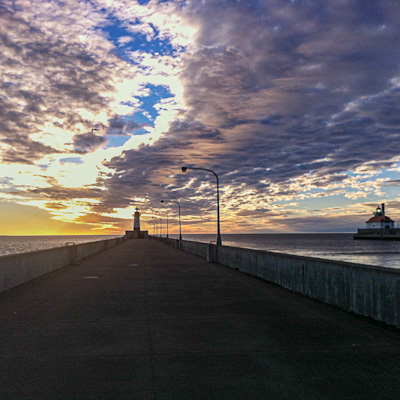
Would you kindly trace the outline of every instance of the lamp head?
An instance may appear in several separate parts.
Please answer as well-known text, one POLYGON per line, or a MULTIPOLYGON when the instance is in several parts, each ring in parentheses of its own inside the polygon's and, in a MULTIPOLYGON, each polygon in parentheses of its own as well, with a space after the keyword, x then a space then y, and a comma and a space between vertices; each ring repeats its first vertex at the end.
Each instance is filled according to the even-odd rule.
POLYGON ((161 200, 161 203, 164 203, 164 200, 161 200))
POLYGON ((182 167, 182 172, 186 172, 187 171, 187 167, 182 166, 184 167, 182 167))

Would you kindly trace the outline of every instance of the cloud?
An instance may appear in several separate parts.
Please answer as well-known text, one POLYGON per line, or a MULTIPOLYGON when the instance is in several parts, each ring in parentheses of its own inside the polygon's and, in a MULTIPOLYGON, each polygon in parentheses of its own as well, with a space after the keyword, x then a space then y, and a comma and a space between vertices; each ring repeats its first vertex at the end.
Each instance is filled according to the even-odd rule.
POLYGON ((196 21, 197 33, 189 51, 182 56, 180 79, 183 85, 184 108, 170 124, 169 129, 157 142, 115 157, 107 165, 117 173, 106 183, 108 190, 142 193, 156 199, 164 192, 176 199, 186 199, 203 204, 196 210, 211 210, 214 199, 209 193, 211 186, 202 186, 200 182, 209 178, 197 177, 198 185, 185 186, 188 177, 179 176, 179 167, 184 163, 211 168, 218 172, 231 195, 240 196, 244 188, 250 189, 246 201, 232 200, 244 208, 253 203, 266 208, 265 199, 272 200, 312 197, 312 188, 346 194, 353 199, 368 192, 354 192, 349 185, 362 184, 361 177, 350 184, 349 170, 364 176, 367 168, 374 177, 376 171, 391 165, 398 154, 397 145, 400 138, 396 130, 399 97, 397 74, 398 57, 392 54, 398 28, 396 21, 400 6, 392 2, 380 3, 366 8, 356 1, 314 3, 270 1, 266 2, 230 2, 229 7, 217 1, 208 1, 206 5, 193 1, 186 4, 185 17, 196 21), (170 175, 170 182, 166 182, 165 175, 170 175), (137 182, 127 177, 137 177, 137 182))
MULTIPOLYGON (((16 2, 6 2, 1 12, 0 44, 2 48, 0 71, 3 77, 3 83, 0 90, 2 104, 0 116, 0 128, 7 157, 3 157, 3 162, 34 162, 44 154, 63 152, 73 152, 73 142, 80 144, 87 139, 82 136, 95 124, 106 125, 108 119, 113 117, 117 110, 113 105, 112 100, 116 93, 115 85, 127 79, 134 69, 132 65, 121 60, 112 54, 113 45, 107 41, 98 27, 105 24, 106 19, 88 3, 71 1, 59 2, 44 2, 36 0, 28 5, 16 2), (76 134, 76 139, 71 141, 76 134)), ((80 147, 78 152, 87 151, 80 147)))
MULTIPOLYGON (((40 188, 30 189, 26 192, 32 194, 39 195, 43 198, 54 200, 63 201, 73 199, 88 199, 86 198, 95 199, 99 199, 102 195, 102 191, 97 189, 89 188, 67 188, 57 185, 54 180, 51 186, 44 188, 40 188)), ((51 205, 55 203, 53 203, 45 203, 51 205)))
POLYGON ((74 148, 76 153, 80 154, 84 154, 88 152, 92 151, 99 147, 106 142, 106 138, 100 135, 97 135, 92 132, 80 134, 74 136, 74 148))
POLYGON ((87 213, 86 215, 82 216, 80 216, 77 220, 77 222, 81 223, 90 224, 95 224, 101 226, 101 225, 110 224, 115 227, 118 228, 123 227, 127 230, 129 229, 128 226, 131 223, 125 219, 113 217, 103 216, 99 214, 87 213))
POLYGON ((65 204, 58 202, 52 202, 50 203, 45 203, 44 205, 46 209, 60 210, 64 210, 68 208, 65 204))
POLYGON ((7 152, 3 156, 3 162, 27 164, 31 164, 34 161, 39 159, 48 154, 54 154, 59 153, 59 151, 51 147, 36 141, 30 140, 27 135, 19 134, 15 134, 14 136, 2 139, 2 143, 7 145, 9 147, 7 152))
POLYGON ((119 116, 117 116, 109 120, 109 126, 106 134, 113 135, 127 135, 132 134, 132 131, 139 130, 144 128, 150 126, 150 124, 144 123, 138 123, 127 118, 123 118, 119 116))
MULTIPOLYGON (((382 197, 387 185, 397 186, 397 180, 386 172, 396 167, 399 157, 400 134, 398 129, 400 96, 399 54, 395 51, 399 34, 400 3, 394 2, 366 2, 347 0, 316 2, 270 0, 256 1, 151 1, 145 4, 134 1, 44 2, 36 0, 30 4, 9 1, 3 4, 0 25, 0 38, 3 51, 0 57, 0 72, 5 78, 0 90, 0 146, 3 163, 31 165, 57 175, 50 187, 27 187, 21 183, 18 190, 59 204, 60 199, 85 197, 95 199, 86 212, 104 214, 132 206, 132 198, 143 197, 149 210, 160 208, 161 197, 185 202, 184 211, 193 224, 212 221, 215 214, 215 177, 202 172, 179 173, 182 165, 211 168, 220 174, 222 206, 229 216, 225 222, 233 230, 236 216, 247 229, 257 229, 256 218, 273 229, 273 214, 259 210, 277 210, 274 206, 280 202, 340 197, 351 203, 360 198, 382 197), (67 165, 57 162, 66 157, 83 157, 73 171, 92 171, 91 183, 82 188, 63 188, 67 165), (163 87, 168 97, 154 101, 152 122, 142 117, 150 114, 145 108, 157 87, 163 87), (107 149, 107 138, 113 134, 130 137, 120 148, 107 149), (112 38, 110 23, 121 30, 119 38, 112 38)), ((299 207, 293 211, 293 225, 309 229, 299 207)), ((16 174, 12 183, 17 187, 22 178, 16 174)), ((29 174, 39 176, 33 168, 29 174)))

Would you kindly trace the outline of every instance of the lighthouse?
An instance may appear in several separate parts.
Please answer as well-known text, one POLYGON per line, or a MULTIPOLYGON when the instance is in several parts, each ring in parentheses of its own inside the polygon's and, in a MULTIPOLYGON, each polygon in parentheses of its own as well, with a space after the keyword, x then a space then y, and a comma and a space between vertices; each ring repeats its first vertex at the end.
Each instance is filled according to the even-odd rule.
POLYGON ((400 240, 400 229, 394 227, 394 222, 391 218, 386 215, 385 210, 385 205, 383 202, 379 208, 378 206, 373 216, 366 223, 366 229, 358 229, 357 233, 352 237, 355 239, 361 239, 384 240, 400 240))
POLYGON ((136 231, 140 231, 140 213, 138 208, 136 207, 134 215, 134 223, 133 230, 136 231))
POLYGON ((138 208, 136 206, 135 213, 133 214, 134 218, 133 229, 132 231, 125 231, 125 238, 128 239, 141 239, 148 238, 148 231, 141 231, 140 226, 140 217, 141 213, 140 213, 138 208))
POLYGON ((366 222, 366 228, 369 229, 393 229, 394 227, 394 222, 392 219, 385 215, 385 204, 382 204, 381 207, 378 207, 375 212, 373 217, 372 217, 367 221, 366 222))

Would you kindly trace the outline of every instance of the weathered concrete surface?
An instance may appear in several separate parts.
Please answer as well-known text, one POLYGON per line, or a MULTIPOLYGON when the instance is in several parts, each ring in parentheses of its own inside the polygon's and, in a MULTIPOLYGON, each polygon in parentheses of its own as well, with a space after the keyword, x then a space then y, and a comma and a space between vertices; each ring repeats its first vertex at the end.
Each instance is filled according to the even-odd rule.
POLYGON ((151 240, 132 240, 81 261, 78 265, 63 268, 0 294, 0 396, 1 400, 40 399, 85 399, 161 399, 216 399, 289 399, 314 400, 345 399, 400 399, 400 334, 398 330, 339 310, 222 266, 208 263, 199 257, 151 240))
MULTIPOLYGON (((210 261, 217 260, 221 264, 276 284, 290 290, 351 312, 377 320, 396 327, 400 329, 400 269, 388 268, 317 258, 292 255, 281 253, 226 246, 217 246, 205 243, 186 241, 182 241, 181 248, 187 252, 201 256, 210 261)), ((174 241, 156 238, 152 240, 160 240, 170 245, 174 241)))
POLYGON ((23 253, 12 255, 0 256, 0 293, 14 287, 55 270, 70 264, 74 264, 79 260, 122 243, 125 239, 124 237, 116 238, 77 244, 23 253))

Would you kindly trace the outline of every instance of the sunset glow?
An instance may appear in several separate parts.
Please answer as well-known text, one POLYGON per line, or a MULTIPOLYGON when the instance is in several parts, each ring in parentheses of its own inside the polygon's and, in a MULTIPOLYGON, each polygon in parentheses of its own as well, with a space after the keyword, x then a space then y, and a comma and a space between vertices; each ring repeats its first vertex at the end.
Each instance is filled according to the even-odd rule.
POLYGON ((84 1, 4 0, 0 12, 0 136, 0 235, 85 234, 121 234, 132 228, 134 207, 141 209, 143 229, 152 230, 151 216, 170 215, 170 231, 177 233, 177 210, 173 203, 160 204, 162 198, 181 202, 183 233, 214 233, 216 224, 216 189, 214 176, 203 171, 181 172, 181 165, 204 167, 217 171, 221 182, 221 233, 308 232, 353 232, 364 224, 378 204, 385 203, 391 218, 400 222, 400 98, 400 55, 395 51, 400 33, 400 2, 391 1, 362 2, 358 1, 216 0, 98 0, 84 1))

